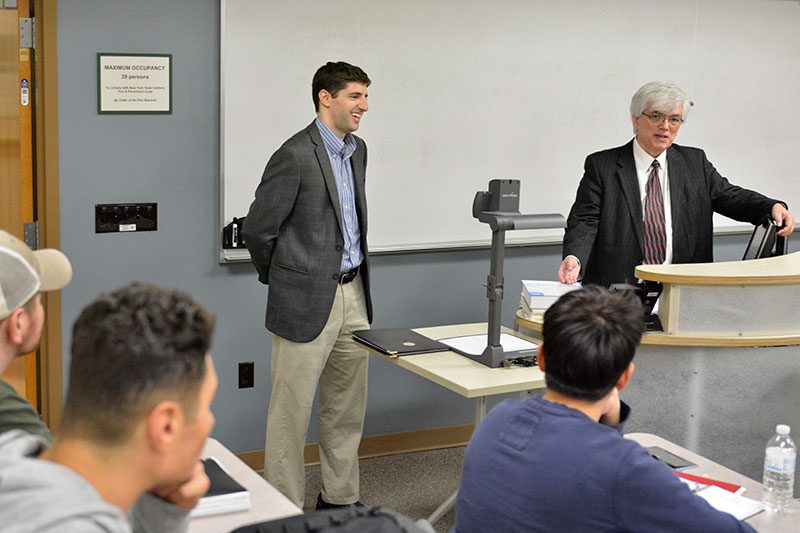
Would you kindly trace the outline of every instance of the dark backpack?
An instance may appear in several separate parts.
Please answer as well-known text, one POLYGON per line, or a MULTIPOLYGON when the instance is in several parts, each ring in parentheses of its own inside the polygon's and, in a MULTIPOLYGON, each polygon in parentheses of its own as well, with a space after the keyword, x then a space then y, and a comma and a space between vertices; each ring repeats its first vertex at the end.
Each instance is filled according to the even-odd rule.
POLYGON ((410 518, 384 507, 375 507, 355 507, 327 510, 311 511, 304 514, 240 527, 230 533, 364 533, 430 533, 433 529, 424 529, 419 526, 410 518))

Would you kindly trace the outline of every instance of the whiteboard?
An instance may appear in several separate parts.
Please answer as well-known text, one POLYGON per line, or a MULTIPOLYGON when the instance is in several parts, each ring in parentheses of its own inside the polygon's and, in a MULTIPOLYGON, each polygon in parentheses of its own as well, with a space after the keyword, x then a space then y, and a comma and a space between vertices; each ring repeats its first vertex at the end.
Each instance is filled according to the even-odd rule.
MULTIPOLYGON (((268 158, 288 138, 315 118, 310 89, 313 72, 328 60, 343 60, 362 67, 373 80, 369 90, 370 109, 357 132, 368 144, 367 186, 370 251, 379 252, 488 245, 491 229, 471 217, 472 198, 494 178, 521 180, 521 213, 569 213, 587 154, 626 143, 634 136, 628 110, 631 95, 648 80, 672 80, 686 90, 695 106, 675 142, 703 148, 718 170, 732 182, 783 200, 800 213, 800 184, 795 167, 800 120, 800 2, 772 0, 693 0, 662 2, 645 0, 567 1, 482 0, 318 1, 223 0, 221 4, 221 225, 246 214, 268 158)), ((563 230, 509 231, 507 243, 561 242, 563 230)), ((744 227, 720 216, 714 221, 717 232, 744 227)))

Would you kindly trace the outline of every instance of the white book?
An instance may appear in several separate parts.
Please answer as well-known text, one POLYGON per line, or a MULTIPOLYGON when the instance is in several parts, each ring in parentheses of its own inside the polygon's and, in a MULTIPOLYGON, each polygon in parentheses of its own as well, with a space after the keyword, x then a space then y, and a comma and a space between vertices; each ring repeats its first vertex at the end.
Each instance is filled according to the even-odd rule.
POLYGON ((523 316, 527 318, 531 318, 534 314, 533 310, 530 308, 523 295, 520 299, 519 309, 521 309, 523 313, 523 316))
POLYGON ((530 310, 546 309, 556 301, 559 297, 568 292, 581 288, 581 283, 565 284, 554 281, 530 280, 522 280, 522 296, 530 310))

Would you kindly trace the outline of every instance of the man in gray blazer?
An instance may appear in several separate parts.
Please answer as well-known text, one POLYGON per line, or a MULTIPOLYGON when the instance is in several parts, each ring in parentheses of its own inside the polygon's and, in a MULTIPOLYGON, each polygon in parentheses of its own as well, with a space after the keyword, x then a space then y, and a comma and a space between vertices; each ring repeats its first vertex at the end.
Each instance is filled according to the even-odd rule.
POLYGON ((731 184, 717 172, 702 150, 672 144, 688 115, 690 103, 684 91, 671 82, 651 82, 640 88, 633 97, 630 108, 636 138, 623 146, 595 153, 586 158, 584 174, 569 216, 563 243, 563 260, 558 269, 558 278, 565 283, 573 283, 581 279, 586 283, 606 286, 612 283, 635 283, 634 268, 640 264, 712 262, 713 212, 741 221, 757 224, 766 216, 771 216, 780 228, 778 235, 790 235, 794 228, 794 219, 784 203, 731 184), (648 203, 649 184, 653 183, 654 200, 648 203), (647 214, 656 212, 661 216, 659 222, 647 214), (646 249, 656 242, 657 253, 646 249))
POLYGON ((367 353, 354 345, 348 332, 368 328, 372 320, 367 245, 367 208, 365 194, 366 146, 363 140, 353 135, 368 108, 367 89, 371 81, 361 68, 342 62, 328 63, 317 70, 312 82, 312 98, 318 115, 312 123, 285 142, 269 159, 244 225, 243 234, 261 282, 268 285, 266 326, 273 334, 271 365, 272 392, 268 412, 265 454, 265 477, 295 503, 303 507, 305 490, 304 449, 314 395, 319 385, 319 436, 322 490, 316 501, 317 508, 359 505, 359 484, 358 451, 366 405, 367 353))

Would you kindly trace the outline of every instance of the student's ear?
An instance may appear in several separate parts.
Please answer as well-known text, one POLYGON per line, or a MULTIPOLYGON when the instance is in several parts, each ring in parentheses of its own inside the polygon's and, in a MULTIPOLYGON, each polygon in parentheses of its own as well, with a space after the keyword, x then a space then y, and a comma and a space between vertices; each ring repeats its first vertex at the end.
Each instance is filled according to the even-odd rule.
POLYGON ((0 334, 7 337, 12 344, 18 345, 22 344, 24 335, 30 321, 30 318, 21 307, 14 310, 0 325, 0 334))
POLYGON ((635 367, 632 361, 628 366, 623 372, 617 382, 615 386, 618 390, 624 389, 627 385, 634 372, 635 367))
POLYGON ((154 407, 147 418, 147 435, 151 446, 157 450, 165 452, 176 439, 183 420, 183 412, 179 404, 174 401, 162 401, 154 407))
POLYGON ((543 343, 540 343, 537 350, 537 364, 541 371, 546 373, 546 367, 544 352, 543 347, 543 343))

